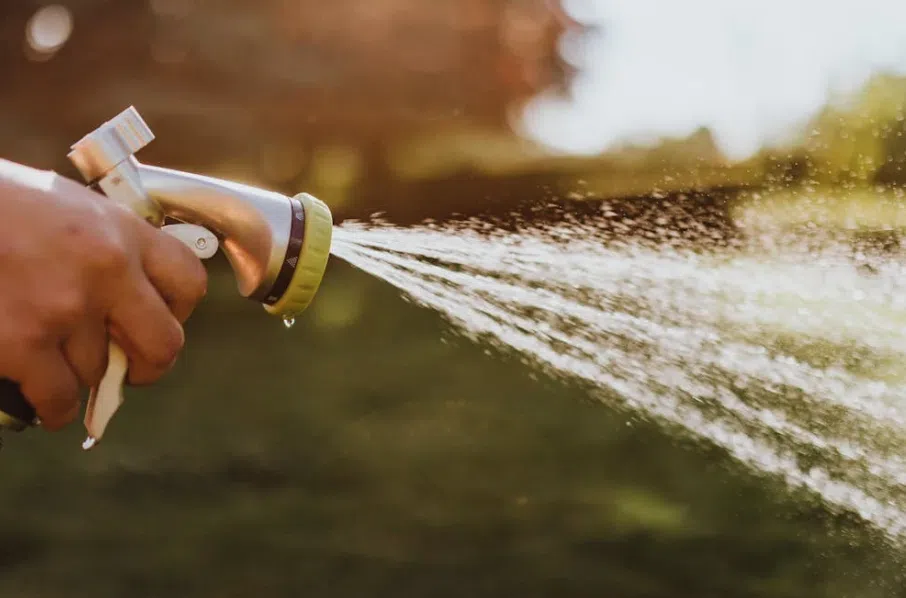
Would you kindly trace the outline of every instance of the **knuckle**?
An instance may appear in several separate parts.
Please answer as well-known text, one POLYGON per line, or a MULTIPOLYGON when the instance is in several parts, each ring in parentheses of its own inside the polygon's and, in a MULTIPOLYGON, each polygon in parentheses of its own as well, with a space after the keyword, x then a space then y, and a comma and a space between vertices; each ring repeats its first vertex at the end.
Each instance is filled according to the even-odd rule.
POLYGON ((110 234, 97 239, 94 247, 92 248, 91 259, 96 270, 109 274, 123 271, 127 269, 129 262, 129 253, 125 242, 117 235, 110 234))
POLYGON ((82 317, 85 313, 87 309, 87 300, 83 293, 76 290, 68 290, 66 291, 60 291, 52 297, 48 303, 45 315, 48 324, 53 327, 60 326, 67 327, 82 317))
POLYGON ((64 226, 67 244, 87 269, 108 273, 124 267, 128 264, 128 255, 124 238, 116 226, 106 223, 98 226, 96 220, 87 215, 81 217, 73 218, 64 226))

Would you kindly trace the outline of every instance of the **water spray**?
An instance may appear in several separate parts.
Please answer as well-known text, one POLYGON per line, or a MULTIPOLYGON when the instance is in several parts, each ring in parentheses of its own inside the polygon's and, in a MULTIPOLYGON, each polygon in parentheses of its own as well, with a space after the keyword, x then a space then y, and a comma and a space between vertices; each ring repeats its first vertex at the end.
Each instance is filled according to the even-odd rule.
MULTIPOLYGON (((232 267, 240 296, 261 303, 268 313, 281 318, 288 325, 307 308, 318 289, 330 254, 333 226, 331 211, 323 202, 305 192, 291 198, 274 192, 215 178, 140 163, 134 155, 154 139, 152 131, 134 108, 130 107, 73 145, 68 156, 89 186, 127 207, 152 224, 183 242, 201 259, 209 259, 221 248, 232 267)), ((90 392, 84 422, 88 435, 82 446, 87 451, 100 441, 109 422, 124 400, 123 387, 128 367, 127 357, 120 347, 111 341, 107 369, 99 385, 90 392)), ((34 410, 15 381, 0 378, 0 428, 20 431, 39 424, 34 410)))
POLYGON ((638 217, 632 225, 657 234, 636 241, 618 229, 619 216, 602 213, 581 223, 567 219, 559 224, 523 222, 516 230, 487 226, 484 221, 398 226, 387 223, 345 223, 334 230, 331 255, 401 290, 411 302, 437 312, 462 338, 503 351, 552 379, 579 385, 590 396, 634 419, 661 423, 667 433, 718 448, 747 468, 818 497, 829 510, 854 514, 898 542, 906 542, 906 401, 906 331, 906 271, 902 254, 872 257, 873 273, 866 273, 848 245, 836 235, 813 231, 783 239, 751 235, 730 249, 685 234, 677 241, 659 221, 671 213, 652 210, 650 225, 638 217))

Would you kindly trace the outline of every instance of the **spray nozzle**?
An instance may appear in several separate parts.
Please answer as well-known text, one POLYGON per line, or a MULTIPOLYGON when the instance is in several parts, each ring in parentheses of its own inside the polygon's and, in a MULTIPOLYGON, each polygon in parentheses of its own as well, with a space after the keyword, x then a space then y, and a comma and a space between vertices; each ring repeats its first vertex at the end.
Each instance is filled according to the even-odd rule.
MULTIPOLYGON (((222 248, 235 274, 241 296, 261 302, 268 313, 290 320, 307 308, 319 286, 330 254, 333 224, 330 209, 313 196, 303 193, 291 198, 278 193, 220 179, 141 164, 133 155, 154 139, 153 133, 135 109, 130 107, 73 145, 68 157, 88 183, 189 246, 200 259, 207 259, 222 248), (163 225, 168 217, 180 223, 163 225)), ((115 343, 110 343, 108 368, 100 385, 91 391, 85 417, 85 425, 89 436, 82 448, 91 448, 102 436, 107 425, 123 400, 122 388, 128 366, 127 357, 115 343)), ((0 393, 0 426, 15 427, 23 422, 14 403, 6 407, 8 393, 0 393)))

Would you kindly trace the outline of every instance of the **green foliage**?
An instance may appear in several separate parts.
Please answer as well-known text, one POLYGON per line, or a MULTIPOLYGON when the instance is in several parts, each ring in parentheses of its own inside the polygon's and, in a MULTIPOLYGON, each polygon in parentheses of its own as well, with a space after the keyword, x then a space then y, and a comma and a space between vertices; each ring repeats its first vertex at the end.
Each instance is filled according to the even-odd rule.
POLYGON ((903 137, 906 106, 906 79, 885 75, 872 78, 859 94, 845 101, 828 104, 810 123, 804 149, 811 164, 811 178, 817 182, 835 184, 884 182, 895 183, 906 182, 906 173, 898 169, 906 158, 906 141, 903 137))

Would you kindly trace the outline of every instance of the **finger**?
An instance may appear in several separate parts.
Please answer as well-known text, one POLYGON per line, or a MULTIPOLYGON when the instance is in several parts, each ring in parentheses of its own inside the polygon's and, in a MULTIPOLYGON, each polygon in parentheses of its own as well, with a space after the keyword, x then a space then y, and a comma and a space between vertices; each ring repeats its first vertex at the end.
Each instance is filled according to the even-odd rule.
POLYGON ((184 343, 184 333, 182 327, 155 289, 147 279, 140 278, 137 282, 110 312, 110 333, 112 338, 117 341, 129 358, 128 382, 137 385, 153 383, 171 369, 184 343))
POLYGON ((26 375, 22 377, 20 387, 23 394, 34 407, 42 426, 49 431, 56 431, 71 423, 78 415, 80 405, 78 379, 60 350, 48 348, 32 355, 29 361, 30 366, 26 375))
POLYGON ((181 323, 185 322, 206 293, 207 287, 207 273, 199 258, 185 244, 162 232, 151 229, 153 234, 145 245, 142 257, 142 264, 149 279, 171 310, 177 320, 181 323))
POLYGON ((95 387, 101 380, 106 370, 108 359, 108 335, 103 319, 82 321, 76 329, 63 344, 63 354, 82 386, 87 387, 95 387))

